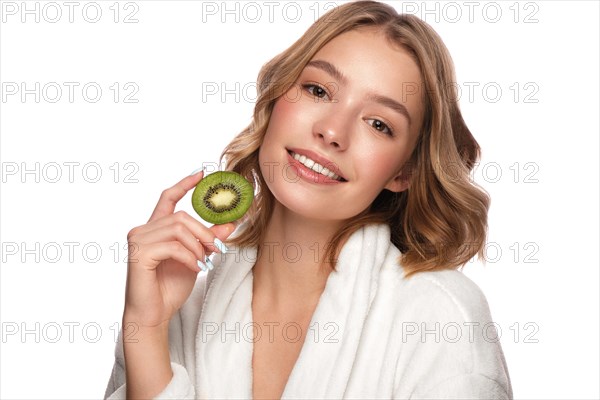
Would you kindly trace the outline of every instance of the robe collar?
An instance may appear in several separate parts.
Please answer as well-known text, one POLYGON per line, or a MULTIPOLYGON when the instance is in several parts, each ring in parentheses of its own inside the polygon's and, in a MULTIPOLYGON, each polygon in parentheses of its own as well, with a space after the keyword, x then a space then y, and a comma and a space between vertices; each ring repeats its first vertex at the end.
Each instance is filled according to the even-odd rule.
MULTIPOLYGON (((384 223, 364 226, 352 234, 342 248, 338 258, 337 269, 330 274, 313 315, 302 348, 283 391, 282 398, 343 398, 352 370, 353 362, 357 353, 365 320, 383 276, 396 277, 400 252, 390 241, 390 229, 384 223)), ((237 248, 232 246, 231 253, 217 257, 220 261, 207 277, 207 290, 200 318, 196 339, 196 355, 197 365, 195 378, 198 397, 203 398, 252 398, 252 357, 254 333, 262 330, 262 341, 268 333, 268 327, 253 326, 252 316, 253 269, 257 254, 256 248, 237 248)))

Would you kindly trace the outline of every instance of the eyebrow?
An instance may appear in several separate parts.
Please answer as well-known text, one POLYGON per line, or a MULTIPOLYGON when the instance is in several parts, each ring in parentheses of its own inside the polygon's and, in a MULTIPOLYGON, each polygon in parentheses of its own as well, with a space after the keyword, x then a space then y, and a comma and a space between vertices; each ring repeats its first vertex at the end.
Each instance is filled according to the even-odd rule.
POLYGON ((346 77, 332 64, 326 61, 322 60, 311 60, 306 66, 311 66, 320 69, 324 71, 337 80, 341 82, 345 85, 347 85, 348 81, 346 77))
POLYGON ((400 103, 395 100, 388 97, 372 93, 367 96, 367 100, 373 101, 389 108, 403 115, 407 118, 410 127, 412 121, 411 117, 407 109, 404 105, 400 103))
MULTIPOLYGON (((367 100, 378 103, 395 111, 401 114, 407 118, 410 126, 412 121, 409 113, 407 109, 404 105, 389 97, 372 93, 368 93, 367 100)), ((311 60, 306 66, 310 66, 324 71, 337 80, 346 85, 348 84, 348 80, 341 71, 340 71, 332 64, 323 60, 311 60)))

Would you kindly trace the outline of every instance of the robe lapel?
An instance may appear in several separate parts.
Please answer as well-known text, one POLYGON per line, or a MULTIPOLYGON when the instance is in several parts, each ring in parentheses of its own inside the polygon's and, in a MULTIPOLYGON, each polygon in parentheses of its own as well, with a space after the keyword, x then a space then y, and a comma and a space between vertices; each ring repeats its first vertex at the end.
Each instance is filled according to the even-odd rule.
POLYGON ((216 257, 215 269, 209 272, 207 283, 208 287, 196 337, 196 356, 197 364, 196 377, 197 397, 209 399, 252 399, 252 363, 253 337, 251 304, 252 298, 252 268, 256 260, 256 248, 233 249, 231 253, 216 257))
POLYGON ((342 399, 352 371, 353 363, 357 353, 365 319, 377 289, 378 275, 390 244, 390 229, 384 225, 372 225, 356 231, 348 240, 342 249, 338 260, 337 271, 330 274, 310 324, 302 349, 282 395, 283 399, 331 398, 342 399))

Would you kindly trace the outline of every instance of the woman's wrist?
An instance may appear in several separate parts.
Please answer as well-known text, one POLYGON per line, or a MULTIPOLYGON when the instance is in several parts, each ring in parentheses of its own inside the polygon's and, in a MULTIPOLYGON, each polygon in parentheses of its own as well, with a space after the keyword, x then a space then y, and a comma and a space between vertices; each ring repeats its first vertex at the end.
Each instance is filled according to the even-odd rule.
POLYGON ((173 372, 171 368, 168 339, 168 321, 155 326, 145 326, 136 321, 123 317, 123 345, 126 370, 127 392, 127 398, 150 398, 156 396, 166 387, 173 377, 173 372))

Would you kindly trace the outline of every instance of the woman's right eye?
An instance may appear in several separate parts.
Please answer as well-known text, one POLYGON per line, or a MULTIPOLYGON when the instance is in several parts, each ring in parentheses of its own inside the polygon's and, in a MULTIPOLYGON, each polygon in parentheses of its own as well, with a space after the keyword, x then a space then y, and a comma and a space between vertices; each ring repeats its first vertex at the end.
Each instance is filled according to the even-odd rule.
POLYGON ((316 84, 304 84, 303 87, 306 90, 312 95, 318 98, 323 98, 328 95, 326 90, 322 87, 316 84))

